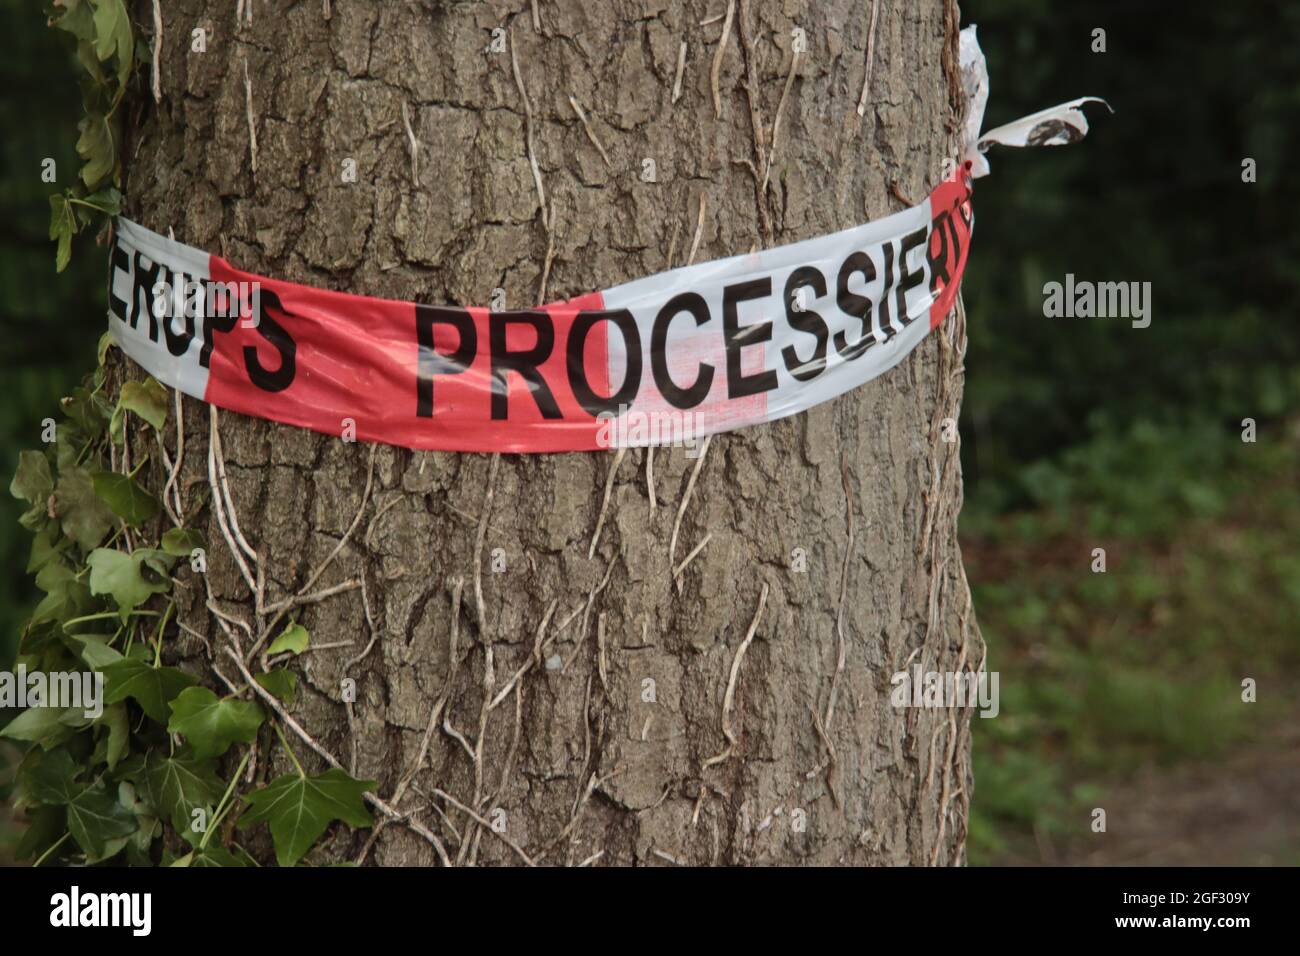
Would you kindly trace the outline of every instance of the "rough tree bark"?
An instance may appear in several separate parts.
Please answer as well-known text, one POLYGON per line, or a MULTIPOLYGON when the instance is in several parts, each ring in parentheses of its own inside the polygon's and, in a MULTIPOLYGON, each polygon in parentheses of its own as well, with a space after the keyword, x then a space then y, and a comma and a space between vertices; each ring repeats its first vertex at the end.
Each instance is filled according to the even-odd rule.
MULTIPOLYGON (((674 448, 653 455, 654 507, 644 452, 505 457, 432 453, 353 443, 226 413, 218 426, 236 518, 264 581, 264 605, 343 584, 338 594, 293 609, 319 647, 296 661, 304 688, 291 712, 318 743, 441 842, 451 863, 741 864, 962 863, 971 786, 969 712, 894 709, 889 677, 904 666, 975 671, 983 657, 955 536, 962 487, 956 444, 943 441, 942 420, 958 416, 965 337, 961 308, 898 368, 841 399, 784 421, 714 437, 701 462, 674 448), (674 587, 668 543, 682 507, 675 562, 713 535, 674 587), (593 558, 587 556, 607 488, 608 510, 593 558), (807 573, 791 570, 794 548, 807 553, 807 573), (345 678, 356 681, 356 703, 342 700, 345 678)), ((677 265, 816 236, 892 212, 925 196, 957 142, 956 4, 853 0, 785 3, 543 0, 536 3, 298 2, 180 0, 165 5, 161 105, 141 108, 126 146, 128 215, 262 274, 392 299, 483 304, 501 287, 511 308, 582 293, 677 265), (529 127, 548 207, 542 211, 529 154, 529 127), (717 85, 722 115, 715 119, 711 73, 724 31, 717 85), (687 45, 679 100, 673 94, 682 42, 687 45), (606 163, 568 98, 580 103, 606 163), (643 159, 654 159, 657 182, 642 181, 643 159), (206 29, 207 52, 191 50, 197 28, 206 29), (791 69, 797 27, 808 45, 791 69), (357 182, 342 181, 347 159, 356 160, 357 182), (870 63, 865 115, 856 110, 870 63)), ((276 616, 259 613, 214 515, 208 469, 209 409, 185 399, 185 516, 207 533, 212 604, 256 633, 276 616)), ((402 864, 438 862, 433 842, 399 821, 372 834, 335 827, 315 858, 402 864)), ((217 669, 239 682, 221 648, 228 640, 196 577, 179 595, 182 632, 175 653, 219 688, 217 669)), ((137 3, 136 22, 151 23, 152 4, 137 3)))

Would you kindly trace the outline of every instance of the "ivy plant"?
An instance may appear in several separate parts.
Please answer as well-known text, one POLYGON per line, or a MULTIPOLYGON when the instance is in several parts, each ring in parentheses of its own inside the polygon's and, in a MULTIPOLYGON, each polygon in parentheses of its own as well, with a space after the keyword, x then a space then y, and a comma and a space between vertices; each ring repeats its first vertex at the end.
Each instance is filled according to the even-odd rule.
POLYGON ((84 114, 78 125, 79 135, 75 149, 82 163, 75 184, 49 197, 50 213, 49 238, 56 242, 56 270, 62 272, 70 261, 72 238, 86 227, 100 222, 105 232, 121 208, 121 178, 122 106, 137 64, 148 58, 143 42, 136 39, 125 0, 53 0, 47 11, 50 26, 69 36, 74 46, 80 77, 84 114))
MULTIPOLYGON (((103 677, 102 708, 96 717, 77 707, 32 706, 0 729, 0 734, 27 747, 15 785, 16 801, 29 819, 17 855, 35 862, 124 863, 141 865, 240 866, 256 862, 239 840, 249 830, 266 824, 279 865, 297 865, 336 820, 358 828, 372 824, 362 796, 375 785, 334 769, 310 776, 267 715, 247 686, 223 695, 177 666, 169 650, 178 633, 172 591, 180 578, 195 586, 207 563, 195 560, 204 540, 196 528, 170 527, 157 499, 139 480, 146 458, 128 472, 118 470, 133 432, 138 450, 159 443, 168 415, 169 392, 153 379, 124 385, 114 403, 105 389, 106 335, 95 374, 62 403, 62 418, 44 449, 22 452, 9 491, 28 506, 19 521, 34 534, 27 569, 44 595, 24 626, 17 662, 29 672, 95 672, 103 677), (278 739, 296 770, 260 786, 246 781, 244 772, 255 747, 268 754, 278 739)), ((253 674, 260 687, 290 706, 297 692, 297 676, 282 666, 253 674)), ((297 654, 309 646, 308 630, 293 622, 272 648, 297 654)))

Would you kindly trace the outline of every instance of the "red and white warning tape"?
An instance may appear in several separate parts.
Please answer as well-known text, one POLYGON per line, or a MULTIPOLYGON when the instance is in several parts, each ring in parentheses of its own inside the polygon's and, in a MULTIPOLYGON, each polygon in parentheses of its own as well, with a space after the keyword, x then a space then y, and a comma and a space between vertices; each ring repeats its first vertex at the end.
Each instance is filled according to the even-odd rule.
MULTIPOLYGON (((987 167, 973 143, 963 164, 921 203, 883 219, 806 241, 672 270, 560 303, 522 311, 427 305, 334 292, 258 276, 119 217, 110 264, 110 329, 121 349, 158 380, 219 407, 322 432, 420 449, 490 452, 555 452, 680 443, 801 412, 885 373, 909 354, 952 309, 967 259, 972 227, 971 178, 987 167)), ((1070 142, 1087 130, 1077 100, 984 135, 977 145, 1070 142)), ((972 32, 963 36, 963 76, 979 83, 984 67, 972 32)), ((983 98, 971 96, 976 127, 982 117, 983 98)))

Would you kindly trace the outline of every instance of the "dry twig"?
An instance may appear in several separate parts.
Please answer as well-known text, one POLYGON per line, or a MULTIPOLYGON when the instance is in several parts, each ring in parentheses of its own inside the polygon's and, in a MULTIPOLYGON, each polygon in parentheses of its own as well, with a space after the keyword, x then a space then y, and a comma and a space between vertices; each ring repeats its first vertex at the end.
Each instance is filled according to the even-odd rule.
POLYGON ((475 553, 473 578, 477 616, 481 636, 485 636, 486 626, 486 614, 482 591, 482 553, 494 492, 494 485, 500 458, 499 453, 494 453, 490 461, 485 496, 475 540, 475 553))
POLYGON ((406 101, 404 99, 401 104, 403 121, 409 144, 411 163, 411 175, 413 188, 418 188, 419 184, 418 167, 418 161, 420 145, 413 130, 406 101))
POLYGON ((678 510, 670 538, 669 551, 669 558, 670 566, 674 558, 677 539, 683 517, 704 462, 711 440, 711 434, 705 438, 694 467, 689 478, 683 498, 678 510))
POLYGON ((534 145, 534 121, 530 101, 524 86, 519 66, 515 44, 511 35, 509 42, 513 75, 525 109, 525 129, 527 153, 539 198, 539 207, 544 227, 550 229, 547 212, 547 201, 534 145))
POLYGON ((354 580, 311 594, 310 590, 346 545, 359 524, 369 501, 374 480, 374 466, 378 445, 372 445, 369 458, 367 480, 362 499, 355 516, 343 535, 327 557, 317 568, 296 595, 284 601, 278 602, 273 608, 263 608, 264 612, 274 616, 262 630, 257 640, 247 653, 250 661, 266 641, 276 626, 290 608, 307 603, 311 603, 360 586, 359 582, 354 580))
POLYGON ((862 117, 865 112, 874 56, 874 46, 879 0, 872 0, 871 17, 870 17, 864 81, 859 101, 856 110, 858 117, 862 117))
POLYGON ((694 559, 708 544, 712 536, 712 532, 709 532, 705 537, 683 560, 679 566, 673 572, 672 577, 677 584, 680 592, 682 586, 682 576, 685 570, 694 559))
POLYGON ((683 78, 687 52, 687 41, 683 39, 680 45, 674 82, 673 84, 671 102, 674 104, 678 101, 681 95, 683 78))
POLYGON ((588 138, 599 153, 607 167, 611 168, 612 164, 605 149, 596 136, 582 107, 574 96, 570 94, 568 98, 572 107, 579 119, 588 138))
POLYGON ((795 51, 792 55, 791 64, 775 114, 771 134, 771 148, 768 154, 762 183, 760 191, 765 194, 773 164, 778 150, 780 126, 785 104, 797 73, 801 52, 795 51))
POLYGON ((230 530, 223 503, 223 495, 221 482, 218 477, 217 458, 219 452, 217 408, 210 405, 210 424, 208 464, 209 483, 211 488, 213 506, 221 532, 245 582, 253 594, 257 594, 257 584, 230 530))
POLYGON ((152 92, 155 103, 161 104, 161 90, 160 61, 163 32, 163 25, 160 0, 153 0, 153 17, 154 31, 152 55, 152 92))
POLYGON ((692 265, 696 256, 702 237, 705 219, 706 203, 705 193, 701 192, 699 200, 699 206, 697 220, 697 226, 687 260, 686 265, 692 265))
MULTIPOLYGON (((246 96, 246 116, 249 134, 251 166, 251 171, 255 175, 257 171, 257 143, 253 107, 251 80, 249 76, 247 58, 245 57, 243 63, 245 92, 246 96)), ((251 23, 251 1, 249 11, 249 18, 251 23)))
POLYGON ((536 864, 529 855, 504 833, 499 831, 492 827, 491 823, 470 808, 443 791, 435 788, 433 794, 449 803, 464 812, 482 827, 493 833, 515 852, 528 867, 535 867, 536 864))
POLYGON ((592 558, 600 537, 607 511, 615 478, 619 467, 627 452, 627 447, 620 447, 617 451, 607 474, 603 496, 594 533, 589 547, 588 558, 592 558))
POLYGON ((714 57, 710 73, 711 89, 715 110, 715 118, 721 118, 721 100, 719 90, 719 81, 723 56, 730 34, 735 12, 735 0, 728 0, 722 32, 714 57))
POLYGON ((721 724, 724 735, 728 742, 727 748, 719 754, 707 759, 702 765, 702 769, 725 761, 733 754, 738 741, 730 725, 730 718, 738 676, 742 660, 754 637, 768 596, 768 586, 766 582, 762 586, 758 607, 749 629, 737 650, 730 672, 727 687, 724 695, 721 724))

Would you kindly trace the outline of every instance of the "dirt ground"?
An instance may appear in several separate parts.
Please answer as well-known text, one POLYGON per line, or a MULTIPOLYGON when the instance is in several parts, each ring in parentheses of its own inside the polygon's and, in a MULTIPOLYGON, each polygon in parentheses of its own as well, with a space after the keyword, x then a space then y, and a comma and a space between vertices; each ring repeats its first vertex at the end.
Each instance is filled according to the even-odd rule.
POLYGON ((1300 720, 1292 720, 1228 757, 1213 762, 1169 768, 1148 767, 1121 785, 1109 789, 1098 802, 1107 810, 1107 833, 1093 835, 1089 840, 1058 851, 1040 841, 1044 862, 1072 865, 1105 866, 1109 865, 1300 866, 1300 720))

